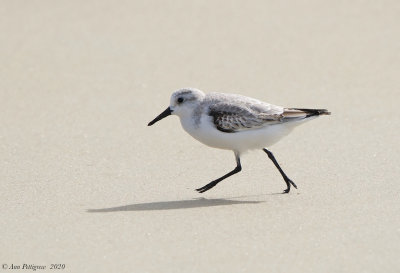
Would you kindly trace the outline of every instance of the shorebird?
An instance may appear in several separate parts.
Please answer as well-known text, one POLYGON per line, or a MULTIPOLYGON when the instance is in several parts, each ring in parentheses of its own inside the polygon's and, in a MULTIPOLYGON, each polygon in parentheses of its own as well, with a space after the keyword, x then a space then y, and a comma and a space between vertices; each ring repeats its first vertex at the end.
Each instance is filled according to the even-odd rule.
POLYGON ((170 115, 177 115, 184 130, 194 138, 208 146, 221 149, 233 150, 236 161, 236 166, 234 170, 196 190, 201 193, 209 190, 228 177, 241 171, 240 155, 249 150, 262 149, 268 156, 283 177, 287 187, 282 193, 289 193, 291 185, 297 189, 296 184, 287 176, 278 163, 271 151, 266 148, 272 145, 288 134, 297 126, 322 115, 330 115, 327 109, 286 108, 241 95, 220 93, 212 93, 206 94, 195 88, 185 88, 176 91, 171 95, 169 107, 148 124, 149 126, 170 115))

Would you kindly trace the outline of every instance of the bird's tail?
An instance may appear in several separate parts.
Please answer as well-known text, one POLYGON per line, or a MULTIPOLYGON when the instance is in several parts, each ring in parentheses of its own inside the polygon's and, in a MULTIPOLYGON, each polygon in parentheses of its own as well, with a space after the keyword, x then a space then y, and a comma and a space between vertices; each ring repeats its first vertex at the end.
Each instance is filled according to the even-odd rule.
POLYGON ((328 115, 332 114, 326 109, 309 109, 299 108, 295 108, 295 110, 298 110, 306 113, 307 115, 307 117, 314 116, 324 115, 328 115))
POLYGON ((330 115, 331 113, 326 109, 315 109, 295 108, 285 108, 284 111, 283 116, 286 118, 306 118, 314 116, 325 115, 330 115))

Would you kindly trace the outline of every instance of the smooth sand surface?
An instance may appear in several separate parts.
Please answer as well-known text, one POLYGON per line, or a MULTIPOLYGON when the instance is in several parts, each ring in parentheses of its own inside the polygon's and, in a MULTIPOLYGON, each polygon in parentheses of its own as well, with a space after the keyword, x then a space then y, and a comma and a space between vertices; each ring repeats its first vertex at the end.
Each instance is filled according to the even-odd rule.
POLYGON ((19 1, 9 0, 0 3, 0 210, 0 264, 31 265, 67 264, 64 272, 395 272, 400 272, 400 183, 399 179, 400 1, 268 1, 19 1), (271 148, 283 168, 300 188, 287 195, 278 194, 286 187, 277 170, 262 151, 255 151, 242 156, 243 171, 202 195, 193 190, 234 169, 235 163, 232 152, 209 148, 196 141, 184 132, 177 117, 170 117, 151 127, 146 124, 168 106, 170 93, 188 85, 208 92, 216 91, 242 94, 283 106, 328 108, 333 114, 307 123, 271 148))

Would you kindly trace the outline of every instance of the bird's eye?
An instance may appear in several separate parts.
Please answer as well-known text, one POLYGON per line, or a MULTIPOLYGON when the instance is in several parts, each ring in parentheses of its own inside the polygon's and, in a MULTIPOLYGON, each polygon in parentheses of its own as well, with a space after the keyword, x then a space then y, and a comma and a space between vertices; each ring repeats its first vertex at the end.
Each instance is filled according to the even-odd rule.
POLYGON ((181 97, 177 99, 178 104, 179 103, 182 103, 184 99, 181 97))

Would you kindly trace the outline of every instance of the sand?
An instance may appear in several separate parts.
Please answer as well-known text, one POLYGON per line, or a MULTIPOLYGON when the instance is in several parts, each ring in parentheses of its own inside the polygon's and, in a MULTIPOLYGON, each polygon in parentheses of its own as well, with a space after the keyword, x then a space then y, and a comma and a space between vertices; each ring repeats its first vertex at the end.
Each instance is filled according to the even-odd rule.
POLYGON ((0 3, 0 174, 1 210, 0 263, 7 267, 28 265, 47 266, 35 272, 49 272, 51 264, 65 264, 65 272, 400 272, 399 132, 400 48, 400 5, 398 1, 295 1, 288 3, 277 1, 9 1, 0 3), (168 106, 170 94, 176 89, 189 86, 204 90, 243 94, 276 104, 291 107, 327 108, 333 113, 303 125, 271 148, 283 169, 300 187, 287 195, 278 194, 286 187, 277 170, 262 151, 254 151, 242 156, 243 171, 202 195, 193 190, 234 169, 235 164, 233 152, 209 148, 196 141, 184 132, 177 117, 170 117, 151 127, 146 124, 168 106))

